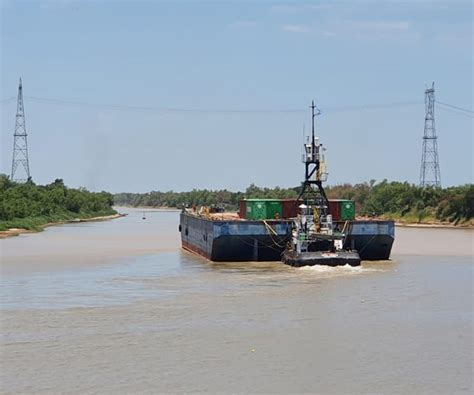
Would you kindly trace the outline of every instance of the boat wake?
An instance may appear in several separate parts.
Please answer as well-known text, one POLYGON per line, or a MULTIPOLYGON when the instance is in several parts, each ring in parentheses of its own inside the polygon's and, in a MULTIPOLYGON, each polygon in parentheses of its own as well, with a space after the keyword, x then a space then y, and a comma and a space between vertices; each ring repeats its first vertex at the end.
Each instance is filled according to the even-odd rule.
POLYGON ((356 266, 355 267, 348 264, 345 265, 337 266, 332 267, 332 266, 323 265, 305 266, 297 268, 296 270, 307 273, 321 274, 334 275, 339 275, 362 274, 374 272, 380 272, 384 270, 370 267, 356 266))

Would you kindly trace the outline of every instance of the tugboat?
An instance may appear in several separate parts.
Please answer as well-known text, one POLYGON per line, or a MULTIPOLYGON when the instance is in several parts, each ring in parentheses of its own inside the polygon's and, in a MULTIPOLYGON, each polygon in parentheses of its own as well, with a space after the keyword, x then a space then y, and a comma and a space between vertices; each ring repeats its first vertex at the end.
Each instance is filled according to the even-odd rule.
POLYGON ((314 118, 321 113, 315 106, 313 101, 311 106, 312 118, 312 129, 311 140, 306 142, 304 146, 303 162, 305 166, 305 180, 302 185, 301 191, 296 202, 303 202, 298 206, 299 212, 297 217, 292 219, 291 239, 282 254, 282 262, 289 265, 298 267, 303 266, 324 265, 335 266, 344 265, 359 266, 361 261, 359 254, 354 250, 343 249, 345 238, 344 229, 338 232, 332 222, 332 217, 328 212, 329 203, 325 192, 322 183, 326 181, 328 175, 325 164, 323 152, 325 148, 315 136, 314 118))

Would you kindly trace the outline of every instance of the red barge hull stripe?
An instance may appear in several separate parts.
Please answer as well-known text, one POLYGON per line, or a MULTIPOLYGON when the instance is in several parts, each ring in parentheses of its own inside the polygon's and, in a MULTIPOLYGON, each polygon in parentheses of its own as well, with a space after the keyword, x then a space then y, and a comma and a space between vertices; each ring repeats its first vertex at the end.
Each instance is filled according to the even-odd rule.
POLYGON ((182 247, 186 250, 204 257, 210 260, 211 258, 210 254, 207 253, 203 250, 184 241, 182 241, 182 247))

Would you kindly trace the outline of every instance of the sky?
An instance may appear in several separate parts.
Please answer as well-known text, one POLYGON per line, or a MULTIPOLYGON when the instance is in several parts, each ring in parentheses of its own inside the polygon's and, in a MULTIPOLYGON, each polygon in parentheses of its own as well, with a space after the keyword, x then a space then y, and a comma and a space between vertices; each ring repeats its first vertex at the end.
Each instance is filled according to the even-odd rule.
POLYGON ((18 81, 23 80, 31 178, 42 185, 61 177, 68 186, 115 192, 182 191, 200 188, 243 190, 249 185, 289 187, 299 185, 304 175, 301 153, 304 131, 310 132, 310 102, 314 99, 322 114, 316 118, 316 133, 325 147, 330 185, 388 179, 418 183, 424 124, 424 90, 435 81, 436 100, 472 111, 463 111, 437 104, 435 112, 442 185, 449 186, 473 182, 473 46, 472 35, 473 7, 471 1, 213 1, 25 1, 1 0, 1 98, 0 173, 10 174, 18 81))

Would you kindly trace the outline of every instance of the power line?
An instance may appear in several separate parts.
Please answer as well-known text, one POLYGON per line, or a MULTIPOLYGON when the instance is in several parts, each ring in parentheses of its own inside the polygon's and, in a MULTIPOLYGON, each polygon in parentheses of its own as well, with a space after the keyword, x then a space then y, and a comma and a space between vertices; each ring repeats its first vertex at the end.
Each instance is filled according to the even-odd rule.
MULTIPOLYGON (((72 107, 95 108, 117 111, 144 112, 149 112, 167 114, 179 113, 210 114, 301 114, 306 113, 305 109, 290 108, 276 109, 233 109, 211 108, 191 108, 169 107, 159 107, 119 104, 103 104, 93 103, 86 101, 79 101, 68 99, 31 96, 24 96, 27 101, 46 104, 72 106, 72 107)), ((357 111, 362 111, 379 110, 405 107, 422 104, 422 101, 400 101, 391 103, 335 106, 329 106, 322 108, 323 112, 331 113, 357 111)), ((474 114, 474 111, 436 100, 436 103, 440 104, 439 109, 450 110, 447 107, 463 112, 451 112, 463 115, 474 114)), ((13 97, 0 100, 0 104, 6 104, 17 100, 13 97)))
POLYGON ((473 117, 474 119, 474 114, 466 113, 468 112, 463 112, 449 108, 441 106, 438 106, 438 109, 441 109, 442 111, 446 111, 452 114, 461 115, 472 119, 473 117))
POLYGON ((115 110, 134 111, 143 111, 167 113, 248 113, 303 113, 307 110, 293 109, 245 109, 241 110, 235 109, 208 109, 188 108, 166 107, 150 107, 133 105, 111 104, 99 104, 81 101, 76 101, 61 99, 57 99, 38 97, 34 97, 28 96, 27 99, 35 102, 56 104, 61 105, 67 105, 83 107, 99 108, 115 110))
POLYGON ((340 106, 332 107, 331 106, 323 108, 323 111, 334 112, 366 110, 372 110, 381 109, 396 108, 405 107, 409 106, 422 104, 422 101, 408 101, 404 102, 396 102, 379 104, 359 105, 346 106, 338 107, 340 106))
POLYGON ((462 111, 468 112, 469 113, 474 114, 474 111, 468 109, 462 108, 457 106, 442 102, 438 100, 436 103, 449 107, 462 111))
MULTIPOLYGON (((40 103, 73 106, 81 107, 98 108, 123 111, 139 111, 169 113, 197 113, 236 114, 289 114, 294 113, 298 114, 307 112, 305 109, 225 109, 209 108, 205 109, 193 108, 163 107, 153 107, 132 105, 112 104, 100 104, 83 101, 77 101, 66 99, 62 99, 27 96, 27 100, 40 103)), ((327 107, 323 110, 331 112, 370 110, 390 108, 410 106, 422 103, 418 101, 411 101, 409 102, 396 102, 381 104, 373 104, 327 107)))

